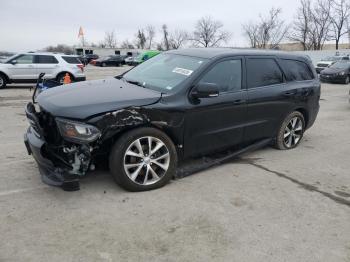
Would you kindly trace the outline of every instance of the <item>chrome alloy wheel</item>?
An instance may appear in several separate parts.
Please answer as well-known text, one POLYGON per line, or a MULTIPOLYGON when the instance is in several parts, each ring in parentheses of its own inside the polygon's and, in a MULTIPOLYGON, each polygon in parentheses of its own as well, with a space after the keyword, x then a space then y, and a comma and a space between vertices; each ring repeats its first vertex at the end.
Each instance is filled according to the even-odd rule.
POLYGON ((303 124, 302 120, 298 117, 293 117, 287 125, 284 132, 284 143, 287 148, 291 148, 295 146, 299 142, 302 137, 303 133, 303 124))
POLYGON ((0 77, 0 86, 1 88, 4 84, 4 81, 2 77, 0 77))
POLYGON ((151 136, 139 138, 132 142, 125 152, 124 157, 124 169, 128 177, 135 183, 142 185, 151 185, 156 183, 161 180, 166 173, 169 167, 170 160, 170 156, 169 151, 165 144, 159 139, 151 136))

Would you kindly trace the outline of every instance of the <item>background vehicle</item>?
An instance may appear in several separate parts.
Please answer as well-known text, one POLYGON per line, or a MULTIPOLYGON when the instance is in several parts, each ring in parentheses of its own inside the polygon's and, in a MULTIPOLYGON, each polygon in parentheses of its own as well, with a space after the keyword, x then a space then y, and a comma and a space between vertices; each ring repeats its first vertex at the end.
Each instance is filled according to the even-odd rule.
POLYGON ((330 56, 323 59, 316 64, 316 71, 319 75, 321 72, 321 71, 337 62, 338 61, 349 61, 349 55, 337 55, 333 56, 330 56))
POLYGON ((154 51, 150 50, 152 51, 147 51, 140 54, 133 60, 131 65, 137 65, 144 62, 145 61, 161 53, 160 51, 154 51))
POLYGON ((113 55, 111 56, 103 57, 96 60, 92 60, 91 63, 92 65, 104 67, 109 66, 121 66, 124 62, 124 58, 120 55, 113 55))
POLYGON ((98 55, 94 54, 86 54, 88 55, 80 56, 79 58, 81 62, 85 65, 89 64, 92 60, 96 60, 100 57, 98 55))
POLYGON ((321 71, 320 78, 321 82, 334 82, 338 83, 349 84, 350 80, 350 61, 340 61, 321 71))
POLYGON ((0 65, 0 88, 4 88, 7 83, 35 83, 40 73, 45 73, 45 79, 54 79, 63 84, 63 78, 67 72, 70 76, 72 81, 84 81, 86 78, 84 74, 84 67, 78 57, 69 55, 48 53, 21 53, 23 54, 18 54, 10 58, 0 65))
POLYGON ((31 103, 27 104, 26 113, 31 125, 25 136, 25 144, 38 163, 47 183, 58 186, 77 181, 79 176, 85 175, 91 165, 98 161, 98 155, 109 159, 110 170, 116 182, 127 190, 134 191, 150 190, 163 186, 175 175, 178 161, 231 148, 241 149, 249 145, 257 145, 272 143, 279 149, 291 149, 298 146, 306 129, 313 125, 319 110, 320 83, 310 60, 305 57, 279 52, 247 50, 209 49, 186 49, 170 51, 157 56, 116 78, 83 83, 74 83, 74 88, 56 87, 41 93, 37 98, 40 110, 38 113, 31 103))

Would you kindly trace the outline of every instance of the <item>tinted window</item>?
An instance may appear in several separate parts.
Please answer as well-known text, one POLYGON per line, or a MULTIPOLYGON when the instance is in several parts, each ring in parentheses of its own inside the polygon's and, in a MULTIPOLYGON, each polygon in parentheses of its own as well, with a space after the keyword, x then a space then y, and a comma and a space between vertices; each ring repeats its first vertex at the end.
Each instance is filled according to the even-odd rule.
POLYGON ((248 58, 247 61, 247 76, 248 88, 252 88, 256 87, 273 85, 278 84, 283 82, 283 76, 281 71, 278 65, 274 59, 270 58, 248 58))
POLYGON ((343 57, 342 61, 343 60, 349 60, 349 57, 343 57))
POLYGON ((23 55, 21 56, 20 56, 14 59, 15 60, 17 61, 17 64, 32 64, 33 62, 33 57, 35 56, 31 55, 23 55))
POLYGON ((43 64, 56 64, 58 63, 57 59, 53 56, 47 55, 37 55, 36 58, 36 63, 43 64))
POLYGON ((285 70, 287 81, 298 81, 309 80, 313 79, 313 75, 308 66, 304 62, 293 60, 289 60, 283 59, 283 65, 285 70))
POLYGON ((241 89, 242 69, 241 62, 240 58, 235 60, 229 60, 221 62, 217 64, 208 72, 205 75, 200 81, 200 83, 214 83, 218 85, 220 93, 221 92, 236 91, 241 89))
POLYGON ((66 56, 62 56, 62 57, 67 63, 72 64, 81 64, 81 61, 76 57, 66 56))

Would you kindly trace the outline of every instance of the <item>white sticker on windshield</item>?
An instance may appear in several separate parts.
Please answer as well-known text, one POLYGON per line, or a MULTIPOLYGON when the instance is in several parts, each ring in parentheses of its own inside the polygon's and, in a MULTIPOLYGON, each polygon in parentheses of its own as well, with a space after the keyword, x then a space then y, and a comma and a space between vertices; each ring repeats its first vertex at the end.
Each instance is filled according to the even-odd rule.
POLYGON ((182 68, 176 67, 172 72, 180 74, 187 76, 190 76, 193 72, 194 71, 182 68))

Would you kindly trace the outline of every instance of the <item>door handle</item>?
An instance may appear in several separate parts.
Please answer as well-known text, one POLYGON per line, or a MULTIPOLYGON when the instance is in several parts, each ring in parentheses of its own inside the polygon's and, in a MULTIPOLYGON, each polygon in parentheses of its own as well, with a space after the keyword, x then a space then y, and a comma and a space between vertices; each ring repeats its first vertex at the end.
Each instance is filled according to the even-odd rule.
POLYGON ((244 99, 237 99, 239 100, 234 100, 233 103, 234 105, 238 105, 246 103, 246 100, 244 99))
POLYGON ((290 97, 296 95, 296 91, 286 91, 288 92, 284 92, 283 95, 287 97, 290 97))

